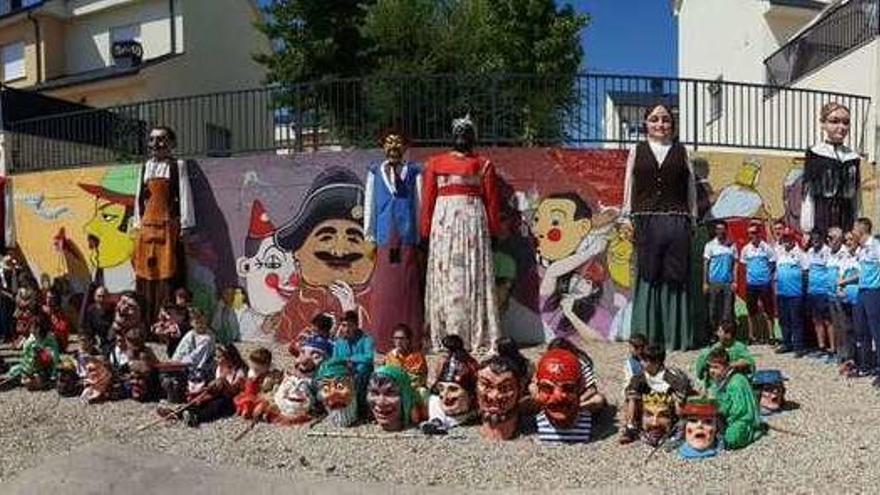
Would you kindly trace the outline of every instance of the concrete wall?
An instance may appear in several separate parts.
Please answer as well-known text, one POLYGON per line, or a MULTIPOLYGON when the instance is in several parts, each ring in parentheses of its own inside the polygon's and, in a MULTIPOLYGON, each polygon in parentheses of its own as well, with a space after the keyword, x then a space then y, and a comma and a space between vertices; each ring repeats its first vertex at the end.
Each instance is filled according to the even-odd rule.
MULTIPOLYGON (((316 269, 298 250, 283 251, 267 236, 253 253, 243 251, 253 221, 270 222, 274 229, 296 218, 306 193, 320 174, 331 172, 363 177, 368 164, 381 158, 379 149, 344 152, 322 152, 281 156, 268 154, 192 162, 189 172, 196 199, 197 230, 187 239, 189 258, 189 283, 199 305, 212 312, 216 307, 216 295, 223 288, 242 287, 250 299, 249 305, 235 303, 240 330, 250 339, 289 338, 288 326, 318 310, 340 311, 327 287, 311 287, 321 304, 304 304, 302 273, 316 269), (277 262, 273 269, 256 262, 272 254, 277 262)), ((628 336, 633 249, 632 232, 617 221, 626 152, 617 150, 501 149, 484 150, 499 167, 505 199, 503 230, 496 248, 515 266, 515 278, 502 320, 506 331, 527 343, 544 340, 537 308, 537 286, 543 271, 536 253, 549 251, 533 233, 532 218, 549 194, 573 192, 592 208, 592 231, 603 247, 600 254, 570 274, 592 282, 579 316, 601 337, 609 340, 628 336)), ((131 283, 130 257, 134 242, 125 220, 135 189, 138 165, 115 165, 19 175, 12 177, 16 237, 33 273, 67 277, 75 291, 83 291, 97 268, 113 274, 115 280, 131 283)), ((704 153, 694 156, 700 180, 700 208, 702 219, 724 218, 741 227, 751 219, 767 220, 782 217, 797 226, 799 181, 803 166, 796 157, 756 156, 734 153, 704 153)), ((876 180, 870 169, 864 170, 865 213, 876 219, 876 180)), ((369 284, 341 278, 350 283, 362 307, 369 315, 369 284)), ((413 149, 411 158, 419 161, 439 150, 413 149)), ((351 244, 346 249, 355 254, 366 255, 363 245, 351 244)))

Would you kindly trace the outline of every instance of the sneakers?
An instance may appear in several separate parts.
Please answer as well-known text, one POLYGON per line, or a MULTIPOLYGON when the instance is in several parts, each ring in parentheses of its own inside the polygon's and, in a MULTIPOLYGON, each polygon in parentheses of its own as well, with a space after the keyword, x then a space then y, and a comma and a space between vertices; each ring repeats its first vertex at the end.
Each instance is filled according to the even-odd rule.
POLYGON ((196 427, 199 425, 199 421, 198 417, 196 413, 190 410, 185 410, 182 414, 182 418, 184 423, 189 427, 196 427))
POLYGON ((793 350, 789 347, 783 345, 777 348, 773 351, 777 354, 782 354, 791 353, 793 350))
POLYGON ((639 437, 639 431, 634 427, 628 425, 623 432, 620 437, 619 442, 622 445, 629 444, 635 442, 639 437))

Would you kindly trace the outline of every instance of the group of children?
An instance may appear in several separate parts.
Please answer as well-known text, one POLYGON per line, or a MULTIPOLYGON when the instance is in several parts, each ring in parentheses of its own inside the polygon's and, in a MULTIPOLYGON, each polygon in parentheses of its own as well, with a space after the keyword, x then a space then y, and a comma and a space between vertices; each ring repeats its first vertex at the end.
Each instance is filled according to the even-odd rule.
POLYGON ((698 454, 693 447, 681 446, 682 457, 696 456, 703 457, 706 451, 743 448, 758 439, 766 429, 762 416, 779 412, 783 409, 784 386, 782 374, 775 370, 767 370, 760 373, 762 380, 753 380, 756 375, 755 361, 747 346, 736 339, 736 328, 731 321, 723 321, 716 331, 717 342, 700 352, 692 370, 699 383, 696 387, 685 370, 665 366, 665 350, 655 345, 648 346, 645 336, 637 334, 630 339, 631 353, 625 365, 626 383, 624 393, 626 400, 625 418, 626 424, 620 437, 620 443, 627 444, 641 439, 650 445, 657 446, 676 436, 680 443, 684 441, 684 433, 679 425, 671 425, 669 418, 694 419, 698 421, 714 421, 712 430, 717 432, 717 440, 712 438, 698 454), (710 410, 709 417, 687 418, 688 404, 699 402, 701 411, 710 410), (666 424, 656 421, 658 402, 667 406, 661 409, 667 420, 666 424), (769 374, 773 375, 773 380, 762 379, 769 374), (773 398, 765 397, 772 390, 773 398))
MULTIPOLYGON (((773 225, 773 243, 762 238, 760 224, 754 223, 748 227, 748 241, 740 250, 728 236, 726 224, 721 220, 715 224, 715 236, 704 248, 704 287, 709 299, 709 321, 714 328, 726 321, 734 321, 734 303, 738 284, 737 263, 743 264, 745 276, 745 296, 748 313, 748 338, 753 343, 774 343, 774 315, 782 334, 776 353, 793 353, 796 358, 808 356, 841 366, 841 372, 849 376, 875 375, 878 366, 877 353, 880 340, 880 241, 872 234, 872 222, 866 218, 859 218, 850 232, 832 226, 827 232, 813 231, 802 237, 780 221, 773 225)), ((873 383, 880 388, 880 376, 873 383)))

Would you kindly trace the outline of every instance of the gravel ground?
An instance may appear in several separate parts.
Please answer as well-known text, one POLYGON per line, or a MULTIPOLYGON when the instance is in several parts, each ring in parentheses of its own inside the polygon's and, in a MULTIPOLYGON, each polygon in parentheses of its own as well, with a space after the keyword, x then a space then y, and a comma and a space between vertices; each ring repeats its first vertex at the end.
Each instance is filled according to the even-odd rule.
MULTIPOLYGON (((655 492, 693 493, 698 492, 875 492, 880 480, 880 469, 874 456, 880 455, 880 397, 866 379, 848 380, 838 377, 835 367, 813 360, 774 355, 769 347, 753 347, 759 367, 781 368, 790 376, 788 396, 800 408, 770 421, 781 428, 806 434, 806 438, 774 431, 747 449, 696 462, 680 461, 675 454, 659 452, 646 464, 650 449, 642 445, 618 446, 616 408, 599 421, 596 441, 583 446, 545 446, 528 437, 494 445, 480 440, 475 427, 464 428, 465 439, 419 438, 384 439, 320 438, 307 436, 307 429, 259 425, 239 442, 232 440, 247 424, 233 417, 192 430, 178 423, 137 433, 133 428, 153 418, 154 406, 128 401, 86 406, 75 399, 59 399, 55 392, 29 393, 21 389, 0 393, 0 483, 56 454, 67 452, 98 439, 205 460, 213 464, 245 466, 310 478, 491 489, 594 488, 613 491, 640 489, 655 492)), ((591 348, 602 390, 614 407, 622 401, 622 365, 628 346, 602 343, 591 348)), ((697 353, 673 353, 668 359, 674 366, 689 367, 697 353)), ((374 425, 367 425, 345 431, 380 432, 374 425)), ((526 352, 532 358, 539 350, 531 349, 526 352)))

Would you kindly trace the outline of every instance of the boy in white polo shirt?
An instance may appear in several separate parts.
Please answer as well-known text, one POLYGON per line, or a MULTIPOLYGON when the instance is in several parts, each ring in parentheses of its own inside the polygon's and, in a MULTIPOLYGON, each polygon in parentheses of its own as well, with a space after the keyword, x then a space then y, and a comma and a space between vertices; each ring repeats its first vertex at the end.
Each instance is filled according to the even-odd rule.
POLYGON ((771 285, 774 275, 776 255, 774 249, 765 241, 761 239, 758 225, 753 224, 748 227, 749 242, 742 248, 740 260, 745 266, 746 276, 746 302, 748 310, 749 340, 753 342, 767 343, 771 337, 771 326, 773 311, 773 291, 771 285))
POLYGON ((782 236, 782 249, 777 253, 776 266, 776 283, 777 305, 783 340, 782 345, 777 349, 777 353, 795 352, 795 357, 799 358, 804 356, 804 337, 803 301, 805 278, 805 272, 808 268, 806 258, 803 252, 796 244, 794 231, 787 227, 782 236))
POLYGON ((704 246, 704 278, 703 289, 708 298, 708 323, 712 329, 716 329, 724 320, 733 321, 734 297, 736 286, 736 277, 735 262, 737 258, 736 245, 727 237, 727 224, 723 221, 717 221, 715 225, 715 237, 704 246))

